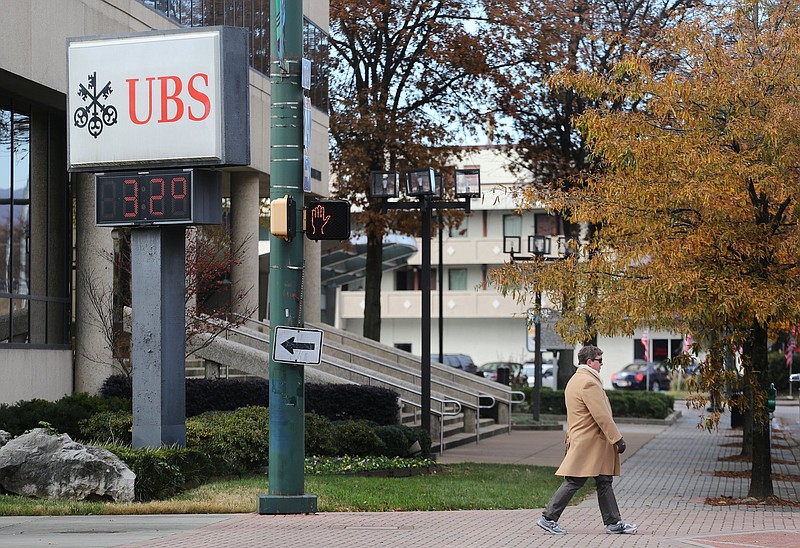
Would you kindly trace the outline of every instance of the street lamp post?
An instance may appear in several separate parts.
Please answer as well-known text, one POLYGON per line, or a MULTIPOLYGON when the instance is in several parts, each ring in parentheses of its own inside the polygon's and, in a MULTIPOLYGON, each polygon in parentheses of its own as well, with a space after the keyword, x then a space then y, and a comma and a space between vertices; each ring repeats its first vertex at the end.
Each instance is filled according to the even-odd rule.
POLYGON ((398 196, 399 186, 399 173, 395 171, 373 171, 370 175, 370 190, 372 198, 383 198, 382 210, 401 209, 408 210, 417 209, 421 210, 422 250, 421 311, 421 427, 430 434, 431 430, 431 385, 431 362, 430 343, 431 321, 431 222, 433 210, 452 209, 462 209, 470 213, 470 198, 480 194, 480 179, 478 170, 455 170, 455 184, 456 196, 466 200, 460 201, 447 201, 436 197, 443 195, 437 184, 437 179, 432 168, 424 168, 405 171, 405 197, 416 197, 416 201, 407 200, 396 202, 385 201, 398 196))
MULTIPOLYGON (((535 382, 532 394, 532 417, 537 423, 540 419, 542 371, 541 332, 541 320, 542 312, 541 291, 537 290, 535 294, 535 305, 533 319, 535 327, 534 350, 535 354, 534 369, 535 382)), ((520 261, 541 260, 551 252, 551 241, 549 237, 538 235, 528 236, 528 248, 529 256, 516 256, 521 247, 521 236, 504 236, 504 252, 510 255, 511 262, 520 261)))

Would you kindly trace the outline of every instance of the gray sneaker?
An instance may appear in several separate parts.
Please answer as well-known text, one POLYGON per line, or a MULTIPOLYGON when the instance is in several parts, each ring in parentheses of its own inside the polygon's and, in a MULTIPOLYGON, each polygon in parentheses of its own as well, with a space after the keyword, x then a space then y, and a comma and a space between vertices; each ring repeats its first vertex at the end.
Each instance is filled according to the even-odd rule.
POLYGON ((621 520, 616 523, 606 526, 606 533, 611 534, 632 534, 636 533, 638 526, 635 524, 625 522, 621 520))
POLYGON ((567 531, 561 527, 559 525, 556 521, 548 520, 542 514, 536 523, 537 526, 547 531, 552 534, 559 535, 566 534, 567 531))

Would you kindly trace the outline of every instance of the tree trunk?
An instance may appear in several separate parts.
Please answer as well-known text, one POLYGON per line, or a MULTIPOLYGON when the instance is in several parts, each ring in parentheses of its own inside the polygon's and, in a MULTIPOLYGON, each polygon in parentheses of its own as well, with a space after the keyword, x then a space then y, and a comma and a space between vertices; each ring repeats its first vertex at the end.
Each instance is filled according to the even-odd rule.
MULTIPOLYGON (((753 416, 753 426, 751 438, 752 444, 752 468, 751 479, 748 496, 759 499, 764 499, 774 494, 772 480, 769 412, 765 405, 760 405, 749 414, 753 416)), ((767 353, 768 347, 767 330, 766 326, 754 321, 751 333, 751 339, 752 343, 751 352, 750 374, 756 378, 755 389, 762 391, 767 391, 768 371, 768 362, 767 353)))
POLYGON ((382 236, 371 230, 367 230, 367 251, 365 273, 365 304, 364 315, 363 336, 376 341, 380 341, 381 331, 381 310, 380 293, 381 287, 383 255, 382 236))

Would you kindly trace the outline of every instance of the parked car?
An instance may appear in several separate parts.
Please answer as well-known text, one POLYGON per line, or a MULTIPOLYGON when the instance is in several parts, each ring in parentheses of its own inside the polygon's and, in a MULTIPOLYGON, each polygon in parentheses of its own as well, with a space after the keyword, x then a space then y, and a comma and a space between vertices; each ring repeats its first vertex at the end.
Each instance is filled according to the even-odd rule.
POLYGON ((665 390, 669 388, 670 382, 670 373, 668 369, 664 364, 640 361, 626 365, 623 369, 612 375, 611 379, 613 387, 620 389, 643 390, 647 389, 648 373, 649 371, 649 390, 656 391, 665 390))
POLYGON ((479 374, 477 365, 476 365, 471 357, 465 354, 444 354, 442 359, 438 359, 440 358, 439 354, 431 354, 431 361, 441 363, 456 368, 461 369, 466 372, 475 374, 479 374))
POLYGON ((483 374, 484 377, 491 380, 496 381, 498 380, 498 369, 503 368, 509 369, 509 380, 514 384, 523 384, 528 381, 523 372, 523 364, 516 362, 506 362, 500 361, 498 362, 491 362, 483 364, 478 368, 478 372, 483 374))
POLYGON ((794 373, 789 375, 789 382, 793 384, 793 385, 798 384, 800 384, 800 373, 794 373))
MULTIPOLYGON (((546 363, 542 362, 542 387, 546 387, 552 389, 554 388, 555 377, 554 374, 555 373, 554 364, 550 363, 546 363)), ((523 373, 527 378, 527 382, 528 386, 533 387, 535 384, 535 362, 526 362, 523 367, 523 373)))

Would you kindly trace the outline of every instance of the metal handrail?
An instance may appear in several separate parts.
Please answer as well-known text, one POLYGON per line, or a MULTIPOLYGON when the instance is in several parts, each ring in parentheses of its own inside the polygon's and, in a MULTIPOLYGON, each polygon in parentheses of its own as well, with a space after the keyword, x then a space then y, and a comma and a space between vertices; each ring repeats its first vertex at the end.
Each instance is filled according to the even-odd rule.
MULTIPOLYGON (((351 354, 355 354, 363 359, 380 365, 388 369, 390 369, 410 375, 417 379, 421 379, 421 374, 407 368, 390 363, 383 362, 371 356, 351 351, 351 354)), ((483 394, 470 391, 460 386, 438 379, 432 379, 432 382, 451 390, 455 390, 474 397, 478 398, 483 394)), ((267 328, 270 327, 268 323, 243 316, 236 313, 230 313, 233 315, 260 326, 267 328)), ((235 328, 230 328, 232 331, 257 340, 268 342, 268 339, 262 339, 241 331, 235 328)), ((326 362, 336 367, 344 369, 351 372, 360 373, 362 372, 348 368, 336 363, 326 360, 326 362)), ((463 400, 462 404, 477 409, 479 408, 479 403, 471 404, 463 400)), ((376 378, 369 375, 363 375, 369 378, 376 378)), ((497 401, 496 397, 493 401, 497 401)))
MULTIPOLYGON (((444 417, 459 414, 465 405, 475 409, 475 426, 476 440, 480 441, 480 409, 489 409, 494 407, 499 400, 510 404, 523 402, 525 397, 523 392, 511 391, 511 398, 507 400, 484 392, 474 392, 440 379, 431 379, 438 385, 473 396, 476 400, 475 404, 464 401, 451 399, 447 400, 431 395, 431 400, 440 406, 440 410, 431 409, 431 413, 439 417, 440 435, 440 451, 444 451, 444 417), (449 412, 445 410, 445 405, 456 405, 458 410, 449 412), (481 404, 481 398, 487 398, 491 401, 489 405, 481 404), (522 400, 517 401, 513 400, 515 395, 522 395, 522 400)), ((373 375, 352 367, 323 358, 324 363, 365 379, 365 384, 370 385, 376 382, 389 387, 408 392, 421 397, 421 392, 413 388, 399 384, 391 380, 373 375)), ((381 361, 368 354, 364 354, 350 350, 350 355, 356 355, 365 360, 379 364, 383 367, 409 375, 416 379, 420 379, 422 375, 415 371, 389 362, 381 361)), ((241 330, 236 327, 227 327, 226 332, 226 338, 230 338, 227 332, 231 331, 241 336, 263 342, 270 342, 268 337, 261 337, 241 330)), ((244 320, 241 324, 251 323, 269 330, 269 323, 234 313, 230 314, 244 320)), ((421 405, 401 397, 400 399, 415 408, 421 408, 421 405)), ((511 430, 511 415, 509 411, 508 424, 508 429, 511 430)), ((416 411, 414 419, 416 422, 416 411)))
POLYGON ((526 400, 526 394, 522 391, 513 390, 509 393, 511 393, 512 397, 511 403, 524 403, 526 400), (515 400, 514 401, 513 396, 517 396, 516 395, 522 396, 520 400, 515 400))

